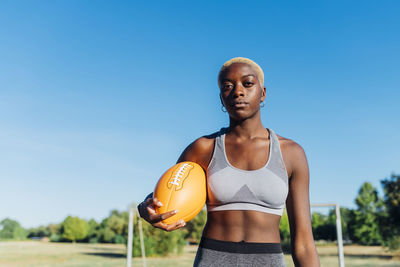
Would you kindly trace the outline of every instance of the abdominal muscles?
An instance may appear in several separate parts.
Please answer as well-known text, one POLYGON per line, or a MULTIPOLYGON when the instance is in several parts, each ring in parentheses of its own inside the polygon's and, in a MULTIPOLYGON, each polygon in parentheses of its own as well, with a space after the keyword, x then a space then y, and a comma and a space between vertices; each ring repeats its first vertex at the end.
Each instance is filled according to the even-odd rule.
POLYGON ((246 210, 226 210, 222 211, 216 211, 208 212, 208 219, 203 233, 204 237, 225 241, 238 242, 242 241, 249 242, 272 243, 280 243, 279 222, 281 217, 278 215, 270 214, 262 212, 246 210))

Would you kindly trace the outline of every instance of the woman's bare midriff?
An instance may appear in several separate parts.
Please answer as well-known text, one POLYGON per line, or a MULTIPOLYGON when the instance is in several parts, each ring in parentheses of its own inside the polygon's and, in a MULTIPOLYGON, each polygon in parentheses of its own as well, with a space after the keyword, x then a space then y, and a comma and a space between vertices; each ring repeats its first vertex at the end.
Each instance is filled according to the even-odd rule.
POLYGON ((237 242, 243 241, 248 242, 271 243, 280 243, 279 224, 281 216, 256 211, 244 210, 228 210, 226 211, 216 211, 208 212, 208 216, 207 223, 204 229, 203 236, 207 238, 226 241, 237 242))

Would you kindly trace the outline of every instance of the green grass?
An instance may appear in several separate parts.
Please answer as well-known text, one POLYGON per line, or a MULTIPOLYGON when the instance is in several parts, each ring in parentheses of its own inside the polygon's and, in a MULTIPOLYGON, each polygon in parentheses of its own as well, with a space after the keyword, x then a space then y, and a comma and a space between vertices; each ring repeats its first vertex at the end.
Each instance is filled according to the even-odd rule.
MULTIPOLYGON (((35 241, 10 241, 8 242, 0 242, 0 267, 14 267, 19 266, 40 267, 63 267, 72 266, 76 267, 87 266, 105 266, 109 267, 118 266, 126 266, 125 245, 107 244, 92 244, 50 243, 35 241)), ((400 259, 397 259, 380 247, 345 246, 345 262, 347 267, 352 266, 400 266, 400 259)), ((187 246, 182 256, 173 256, 162 258, 147 258, 147 266, 152 267, 160 266, 171 267, 184 267, 192 266, 196 251, 196 246, 187 246)), ((330 245, 318 246, 321 264, 323 267, 338 266, 337 247, 330 245)), ((285 259, 288 267, 294 266, 290 255, 285 255, 285 259)), ((142 261, 140 257, 133 260, 133 266, 142 266, 142 261)))

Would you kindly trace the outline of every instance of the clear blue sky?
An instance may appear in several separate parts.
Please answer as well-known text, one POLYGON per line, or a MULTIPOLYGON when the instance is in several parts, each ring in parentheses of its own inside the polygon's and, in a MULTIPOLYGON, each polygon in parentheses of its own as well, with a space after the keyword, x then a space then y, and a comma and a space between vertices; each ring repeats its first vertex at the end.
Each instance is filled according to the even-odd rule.
POLYGON ((140 1, 1 1, 0 7, 0 218, 11 217, 27 227, 60 222, 68 215, 101 220, 113 209, 126 209, 131 202, 140 201, 151 191, 160 175, 175 162, 183 149, 195 138, 227 126, 228 118, 220 109, 217 84, 217 73, 222 63, 234 56, 250 57, 261 65, 265 73, 267 100, 262 112, 264 126, 275 130, 278 134, 296 141, 306 150, 311 172, 311 203, 335 203, 354 208, 354 199, 361 184, 367 180, 381 191, 380 180, 400 171, 399 139, 400 59, 400 1, 310 1, 304 2, 244 1, 150 1, 148 5, 140 1))

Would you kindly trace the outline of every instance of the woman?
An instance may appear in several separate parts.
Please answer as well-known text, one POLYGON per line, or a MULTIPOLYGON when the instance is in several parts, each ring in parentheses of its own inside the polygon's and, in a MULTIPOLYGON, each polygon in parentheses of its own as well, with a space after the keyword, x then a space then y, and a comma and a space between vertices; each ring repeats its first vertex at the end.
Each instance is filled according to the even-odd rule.
MULTIPOLYGON (((261 121, 260 109, 266 97, 263 71, 254 61, 244 58, 234 58, 223 64, 218 77, 220 95, 223 111, 228 113, 230 119, 229 126, 214 134, 197 139, 185 149, 177 162, 192 161, 200 164, 207 173, 207 202, 208 218, 195 260, 194 266, 286 266, 280 244, 279 223, 285 203, 290 224, 292 256, 296 266, 320 266, 311 230, 309 196, 309 175, 307 159, 301 146, 289 139, 276 135, 273 130, 264 128, 261 121)), ((169 231, 179 229, 186 224, 182 221, 169 225, 162 224, 162 220, 174 215, 174 211, 162 214, 155 213, 155 207, 163 204, 150 196, 138 206, 142 217, 154 226, 169 231)))

